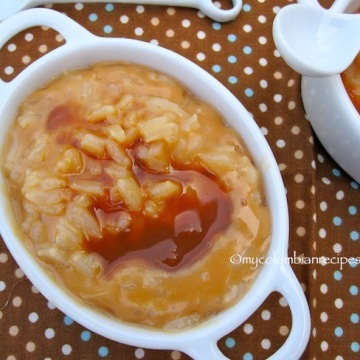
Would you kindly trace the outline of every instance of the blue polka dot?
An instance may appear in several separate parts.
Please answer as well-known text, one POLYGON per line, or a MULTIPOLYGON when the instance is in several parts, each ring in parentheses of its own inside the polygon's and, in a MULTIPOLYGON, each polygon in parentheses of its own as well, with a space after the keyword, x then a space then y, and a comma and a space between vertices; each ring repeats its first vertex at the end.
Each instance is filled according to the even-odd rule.
POLYGON ((350 206, 348 210, 351 216, 352 215, 356 215, 357 213, 357 208, 354 206, 350 206))
POLYGON ((235 42, 237 40, 237 36, 234 34, 229 34, 228 37, 228 41, 231 42, 235 42))
POLYGON ((89 15, 89 20, 92 22, 94 22, 98 20, 98 15, 94 13, 93 13, 89 15))
POLYGON ((355 241, 359 240, 359 232, 357 231, 352 231, 350 234, 350 236, 351 240, 355 241))
POLYGON ((87 342, 88 341, 90 340, 91 336, 91 335, 90 331, 85 330, 85 332, 84 330, 81 334, 81 338, 82 340, 87 342))
POLYGON ((351 268, 356 268, 358 266, 358 262, 357 258, 350 258, 349 257, 348 262, 351 268))
POLYGON ((114 10, 114 5, 110 3, 109 3, 105 5, 105 10, 110 12, 114 10))
POLYGON ((332 171, 334 175, 338 177, 341 176, 341 172, 337 169, 333 169, 332 171))
POLYGON ((105 25, 104 27, 104 31, 105 33, 110 34, 113 30, 112 26, 108 25, 105 25))
POLYGON ((98 351, 99 356, 101 357, 105 357, 109 355, 109 351, 107 347, 103 346, 101 346, 98 351))
POLYGON ((342 224, 342 219, 339 217, 337 216, 333 218, 333 221, 334 225, 339 226, 342 224))
POLYGON ((251 10, 251 6, 248 4, 244 4, 242 9, 243 9, 244 12, 250 12, 251 10))
POLYGON ((235 339, 230 337, 226 339, 225 343, 228 348, 232 348, 236 345, 236 341, 234 340, 235 339))
POLYGON ((245 94, 247 97, 251 97, 255 94, 254 93, 253 89, 249 88, 248 88, 246 89, 245 90, 245 94))
POLYGON ((237 62, 237 60, 236 56, 232 55, 231 54, 228 58, 228 62, 233 64, 237 62))
POLYGON ((216 73, 222 72, 221 71, 222 69, 220 65, 216 64, 217 65, 213 65, 212 70, 216 73))
POLYGON ((360 348, 360 346, 358 342, 353 342, 351 345, 351 350, 354 352, 359 352, 360 348))
POLYGON ((353 313, 352 315, 351 313, 350 320, 351 322, 355 324, 359 323, 359 315, 355 313, 353 313))
POLYGON ((336 327, 334 331, 335 335, 338 337, 344 336, 343 335, 343 329, 340 327, 336 327))
POLYGON ((228 80, 230 84, 236 84, 238 80, 236 76, 230 76, 228 80))
POLYGON ((243 360, 253 360, 253 355, 250 353, 245 353, 243 357, 243 360))
POLYGON ((221 28, 221 24, 217 22, 214 22, 212 27, 213 27, 214 30, 220 30, 221 28))
POLYGON ((350 294, 356 296, 354 295, 358 295, 358 287, 354 285, 351 285, 349 289, 350 294))
POLYGON ((357 182, 353 181, 351 183, 351 187, 355 189, 359 189, 359 184, 357 182))
POLYGON ((335 280, 340 281, 342 278, 342 273, 338 270, 337 269, 334 273, 334 275, 333 275, 335 280))
POLYGON ((73 322, 73 319, 66 315, 64 318, 64 324, 69 326, 73 324, 74 320, 73 322))
POLYGON ((252 53, 252 48, 250 46, 246 46, 243 48, 243 52, 248 55, 252 53))

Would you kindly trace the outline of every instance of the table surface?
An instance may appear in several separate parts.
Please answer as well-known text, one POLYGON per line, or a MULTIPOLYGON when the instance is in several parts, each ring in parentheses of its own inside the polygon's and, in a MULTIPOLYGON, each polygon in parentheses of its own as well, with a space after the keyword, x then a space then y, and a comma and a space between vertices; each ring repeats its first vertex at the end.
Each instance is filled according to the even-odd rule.
MULTIPOLYGON (((60 4, 46 6, 65 13, 95 34, 104 37, 126 37, 154 43, 179 53, 202 67, 226 86, 243 104, 254 117, 274 152, 287 190, 290 219, 289 256, 295 254, 313 258, 327 257, 348 259, 360 255, 360 185, 352 180, 329 156, 317 139, 305 115, 300 94, 300 76, 288 67, 276 51, 272 37, 272 22, 277 11, 291 2, 287 0, 245 0, 242 11, 237 19, 228 23, 214 22, 194 9, 162 6, 95 3, 60 4)), ((26 278, 1 239, 0 247, 0 359, 13 359, 188 359, 187 355, 174 351, 149 350, 120 344, 99 336, 76 323, 48 302, 26 278)), ((358 359, 360 354, 359 305, 359 269, 354 262, 341 266, 337 264, 322 265, 313 263, 292 266, 303 288, 309 304, 312 319, 310 340, 302 359, 358 359)), ((248 320, 219 341, 220 350, 231 359, 264 359, 273 353, 285 340, 291 328, 291 316, 288 306, 280 294, 274 292, 248 320)), ((30 63, 64 43, 62 37, 52 29, 36 27, 24 31, 9 40, 0 53, 0 77, 8 82, 30 63)), ((328 7, 333 1, 325 0, 321 4, 328 7)), ((229 1, 217 1, 224 6, 229 6, 229 1)))

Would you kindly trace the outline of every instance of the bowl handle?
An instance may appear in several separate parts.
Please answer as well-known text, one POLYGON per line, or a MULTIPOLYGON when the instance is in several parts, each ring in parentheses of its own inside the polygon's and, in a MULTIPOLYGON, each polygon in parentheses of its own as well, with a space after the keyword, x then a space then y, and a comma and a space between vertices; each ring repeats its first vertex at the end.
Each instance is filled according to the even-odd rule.
MULTIPOLYGON (((303 353, 308 343, 310 332, 310 313, 304 293, 291 267, 287 264, 282 264, 276 274, 276 283, 269 290, 269 294, 276 291, 282 294, 287 301, 289 305, 292 317, 292 325, 290 333, 283 345, 273 354, 267 360, 298 360, 303 353)), ((204 339, 196 339, 193 344, 187 343, 185 352, 194 359, 199 360, 205 359, 210 360, 223 360, 228 359, 219 349, 217 345, 217 340, 210 340, 206 338, 204 339)))
MULTIPOLYGON (((14 36, 22 31, 35 26, 48 26, 61 34, 66 41, 65 46, 82 38, 88 38, 94 35, 69 17, 57 11, 43 8, 38 8, 36 9, 31 9, 20 12, 6 19, 0 23, 0 49, 14 36)), ((11 85, 14 79, 8 82, 5 82, 0 78, 0 96, 4 93, 4 89, 11 85)), ((48 55, 47 53, 44 57, 48 55)))
POLYGON ((287 301, 289 305, 292 317, 292 324, 290 333, 284 344, 272 355, 267 360, 281 360, 285 359, 290 360, 298 360, 306 348, 310 334, 310 313, 304 293, 295 275, 289 264, 283 264, 280 268, 274 290, 282 294, 287 301))

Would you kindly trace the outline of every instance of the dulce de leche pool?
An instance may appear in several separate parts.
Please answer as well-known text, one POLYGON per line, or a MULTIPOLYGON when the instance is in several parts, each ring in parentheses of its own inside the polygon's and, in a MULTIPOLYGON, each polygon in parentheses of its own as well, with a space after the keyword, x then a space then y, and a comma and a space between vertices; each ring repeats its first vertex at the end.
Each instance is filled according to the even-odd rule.
POLYGON ((265 256, 268 249, 271 223, 263 192, 261 178, 239 136, 211 106, 196 98, 174 79, 145 67, 128 63, 100 63, 91 67, 67 72, 31 94, 22 102, 15 120, 7 135, 2 167, 18 224, 25 243, 56 281, 62 284, 80 299, 125 321, 157 328, 178 329, 194 325, 224 310, 240 299, 251 285, 259 270, 249 262, 231 261, 234 255, 239 259, 265 256))

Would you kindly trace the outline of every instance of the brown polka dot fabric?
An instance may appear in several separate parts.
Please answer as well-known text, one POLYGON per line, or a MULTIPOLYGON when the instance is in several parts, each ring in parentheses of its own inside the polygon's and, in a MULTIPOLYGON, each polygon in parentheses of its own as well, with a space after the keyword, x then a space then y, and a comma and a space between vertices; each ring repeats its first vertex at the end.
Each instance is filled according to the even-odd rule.
MULTIPOLYGON (((300 76, 286 65, 275 48, 272 37, 272 22, 279 9, 294 1, 286 0, 244 0, 241 14, 232 22, 220 23, 208 18, 195 9, 152 5, 128 5, 121 3, 98 3, 50 4, 46 6, 69 16, 94 34, 104 37, 124 37, 150 42, 177 52, 199 65, 225 85, 242 103, 253 116, 273 150, 286 187, 289 207, 290 223, 289 256, 317 259, 328 256, 334 263, 314 262, 292 265, 308 301, 312 319, 310 341, 301 359, 358 359, 360 352, 360 325, 359 265, 357 259, 360 255, 360 187, 329 156, 319 143, 304 113, 300 90, 300 76)), ((127 346, 104 338, 79 325, 48 302, 26 278, 1 240, 0 247, 0 358, 8 360, 37 359, 173 359, 189 359, 187 355, 172 350, 164 351, 127 346)), ((291 329, 291 313, 285 300, 279 293, 273 293, 252 316, 237 328, 219 341, 220 350, 231 359, 266 359, 283 344, 291 329)), ((7 42, 0 51, 0 76, 5 81, 10 81, 32 62, 65 43, 63 37, 51 28, 35 27, 21 32, 7 42)), ((229 8, 231 2, 223 0, 215 3, 229 8)), ((331 6, 332 0, 322 2, 325 7, 331 6)))

